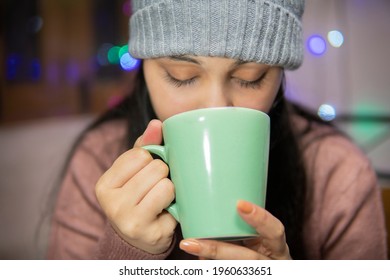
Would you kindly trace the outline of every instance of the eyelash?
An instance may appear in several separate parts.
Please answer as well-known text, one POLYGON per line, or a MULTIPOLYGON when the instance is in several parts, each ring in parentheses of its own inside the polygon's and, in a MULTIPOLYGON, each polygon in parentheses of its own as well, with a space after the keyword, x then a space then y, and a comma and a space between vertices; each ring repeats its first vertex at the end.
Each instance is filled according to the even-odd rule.
POLYGON ((244 88, 257 89, 259 89, 266 75, 267 74, 264 74, 257 79, 253 81, 247 81, 236 78, 235 79, 240 86, 244 88))
POLYGON ((189 79, 184 80, 180 80, 173 77, 168 73, 166 73, 166 80, 174 86, 179 88, 180 87, 184 86, 188 86, 192 84, 196 81, 196 76, 189 79))
MULTIPOLYGON (((168 73, 166 73, 166 80, 174 86, 176 87, 189 86, 195 83, 197 76, 184 80, 180 80, 173 77, 168 73)), ((236 78, 233 79, 239 84, 239 86, 243 88, 258 89, 261 85, 263 81, 266 74, 265 74, 261 76, 256 80, 252 81, 247 81, 236 78)))

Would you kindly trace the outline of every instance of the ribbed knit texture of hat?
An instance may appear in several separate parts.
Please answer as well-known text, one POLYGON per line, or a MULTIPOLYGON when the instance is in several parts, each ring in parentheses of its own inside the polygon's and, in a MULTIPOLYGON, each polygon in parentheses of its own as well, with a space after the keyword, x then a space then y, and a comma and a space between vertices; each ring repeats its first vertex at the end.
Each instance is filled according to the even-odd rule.
POLYGON ((130 28, 129 51, 133 57, 142 59, 171 56, 188 55, 224 57, 279 66, 288 69, 296 69, 301 65, 303 58, 303 45, 301 19, 304 9, 304 0, 132 0, 133 15, 130 19, 130 28))

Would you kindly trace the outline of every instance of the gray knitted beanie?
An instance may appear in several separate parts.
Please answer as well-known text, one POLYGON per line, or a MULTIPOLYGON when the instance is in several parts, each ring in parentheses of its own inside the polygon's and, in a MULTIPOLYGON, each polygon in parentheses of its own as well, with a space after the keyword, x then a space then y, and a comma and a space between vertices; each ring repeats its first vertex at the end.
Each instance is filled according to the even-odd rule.
POLYGON ((202 56, 218 56, 279 66, 289 69, 297 69, 303 61, 303 48, 301 19, 304 8, 304 0, 132 0, 133 15, 130 20, 130 30, 129 49, 132 56, 140 59, 188 54, 202 56))

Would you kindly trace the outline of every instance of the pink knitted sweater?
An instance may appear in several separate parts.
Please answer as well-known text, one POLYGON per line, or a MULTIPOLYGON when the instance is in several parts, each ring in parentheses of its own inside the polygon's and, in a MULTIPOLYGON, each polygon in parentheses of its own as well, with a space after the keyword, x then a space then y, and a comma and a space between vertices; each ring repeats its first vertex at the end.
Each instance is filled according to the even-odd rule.
MULTIPOLYGON (((308 177, 308 207, 310 211, 304 227, 305 246, 309 259, 387 259, 386 233, 382 201, 374 172, 369 161, 361 151, 346 138, 336 134, 325 137, 316 137, 328 132, 333 128, 316 125, 301 140, 308 177)), ((76 150, 67 171, 58 195, 58 199, 53 217, 47 258, 54 259, 189 259, 194 257, 180 250, 177 246, 181 236, 178 232, 171 247, 165 254, 152 255, 133 247, 120 238, 109 224, 97 201, 94 192, 95 184, 104 171, 108 169, 116 158, 125 151, 126 126, 124 121, 111 121, 88 133, 76 150)), ((296 119, 296 129, 301 129, 307 124, 303 119, 296 119)))

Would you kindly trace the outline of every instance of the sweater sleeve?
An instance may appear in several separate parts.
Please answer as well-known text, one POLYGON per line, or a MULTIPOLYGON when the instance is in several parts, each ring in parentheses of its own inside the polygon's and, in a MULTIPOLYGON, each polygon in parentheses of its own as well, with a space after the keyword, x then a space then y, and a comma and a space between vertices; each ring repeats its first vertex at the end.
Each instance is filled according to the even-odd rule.
POLYGON ((386 231, 382 201, 375 173, 369 161, 361 151, 348 140, 341 136, 332 136, 327 138, 310 152, 316 155, 312 167, 312 174, 310 196, 311 202, 309 222, 307 226, 308 245, 312 250, 311 258, 318 259, 387 259, 386 231))
POLYGON ((108 222, 95 196, 94 190, 96 182, 119 154, 118 142, 106 135, 114 135, 107 128, 102 131, 94 131, 89 133, 76 149, 68 166, 58 194, 57 200, 53 214, 47 254, 48 259, 165 259, 170 251, 159 255, 153 255, 133 247, 122 239, 114 230, 108 222))

